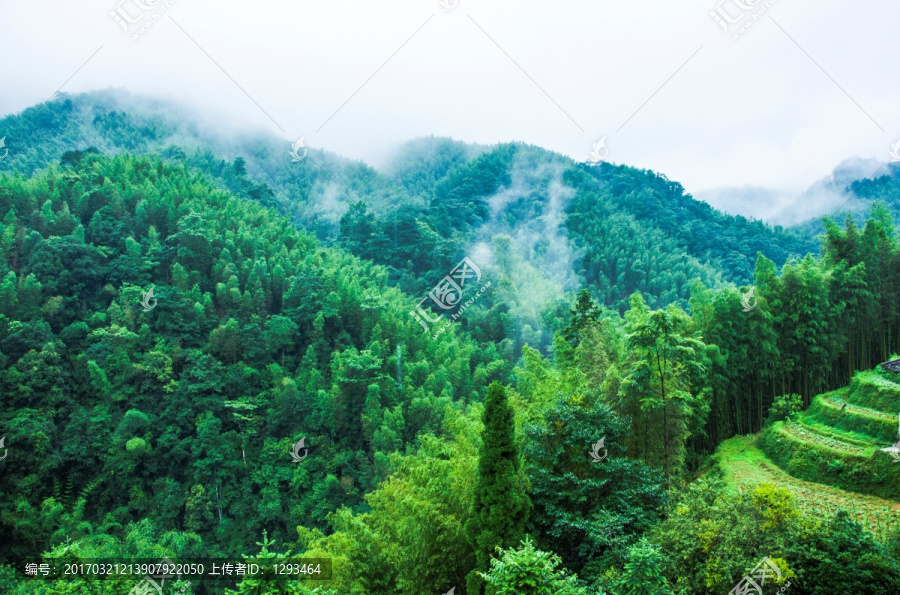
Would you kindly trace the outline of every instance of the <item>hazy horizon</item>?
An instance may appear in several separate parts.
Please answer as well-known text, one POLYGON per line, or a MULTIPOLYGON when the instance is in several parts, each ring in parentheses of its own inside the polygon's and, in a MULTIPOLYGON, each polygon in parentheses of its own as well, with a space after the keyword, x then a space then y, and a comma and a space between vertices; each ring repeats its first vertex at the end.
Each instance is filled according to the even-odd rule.
POLYGON ((304 135, 306 144, 381 168, 395 149, 408 140, 433 135, 482 145, 514 141, 540 146, 585 161, 594 142, 604 137, 609 161, 658 171, 683 184, 688 192, 727 212, 773 217, 848 159, 888 161, 888 151, 900 133, 900 117, 892 116, 891 99, 900 89, 900 81, 874 75, 892 37, 886 31, 900 7, 866 2, 851 6, 831 0, 810 7, 783 2, 756 2, 752 11, 742 13, 734 1, 690 0, 676 7, 656 0, 640 5, 557 2, 553 11, 512 2, 479 3, 469 0, 402 1, 389 6, 340 2, 296 5, 271 0, 249 7, 227 0, 211 8, 173 0, 91 0, 76 7, 57 2, 42 5, 0 3, 0 32, 20 57, 0 63, 0 80, 4 81, 0 114, 11 114, 51 97, 56 90, 73 93, 115 87, 143 95, 176 99, 200 111, 222 112, 229 126, 238 121, 267 129, 291 143, 304 135), (726 34, 711 14, 717 6, 725 14, 752 21, 753 12, 762 11, 752 27, 735 39, 737 24, 726 34), (760 204, 746 200, 746 188, 764 189, 760 204))

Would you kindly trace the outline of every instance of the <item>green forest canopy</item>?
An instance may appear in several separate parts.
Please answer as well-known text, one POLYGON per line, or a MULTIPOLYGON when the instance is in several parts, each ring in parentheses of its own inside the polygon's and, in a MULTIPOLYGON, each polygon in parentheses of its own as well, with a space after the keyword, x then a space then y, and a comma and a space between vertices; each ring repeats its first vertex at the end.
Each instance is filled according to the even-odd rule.
MULTIPOLYGON (((220 171, 244 186, 232 193, 185 160, 74 151, 47 168, 0 178, 0 420, 10 450, 0 482, 0 559, 67 550, 86 557, 151 556, 236 556, 270 550, 332 557, 339 571, 326 592, 444 593, 477 568, 489 589, 513 588, 521 580, 550 580, 562 592, 634 592, 642 584, 700 593, 728 589, 763 556, 774 551, 796 575, 798 594, 852 583, 851 571, 820 576, 803 545, 818 530, 817 552, 849 550, 872 561, 868 576, 888 594, 900 575, 890 549, 845 518, 809 519, 791 506, 790 495, 765 486, 735 499, 716 484, 690 484, 691 474, 721 440, 761 429, 777 396, 796 392, 806 401, 900 351, 900 251, 889 209, 877 202, 864 226, 827 222, 821 257, 772 259, 756 254, 753 272, 756 306, 747 312, 739 290, 687 268, 681 277, 643 274, 653 282, 603 286, 605 254, 605 233, 648 240, 636 227, 652 219, 659 236, 645 245, 707 253, 729 219, 700 207, 667 221, 662 205, 689 199, 662 177, 643 179, 642 199, 629 198, 637 169, 569 167, 563 175, 574 190, 566 222, 574 242, 583 242, 585 287, 574 304, 564 298, 540 316, 548 331, 532 344, 517 315, 526 303, 511 285, 526 264, 511 255, 484 270, 498 279, 496 293, 466 314, 466 322, 433 339, 408 314, 421 295, 394 285, 399 271, 368 260, 369 235, 352 238, 360 223, 389 226, 350 208, 334 241, 318 241, 264 204, 265 187, 249 182, 239 161, 220 171), (528 542, 498 540, 504 551, 488 568, 469 531, 478 467, 484 461, 482 403, 493 380, 506 386, 511 428, 523 464, 512 471, 529 494, 528 542), (699 566, 688 536, 707 534, 703 519, 714 519, 718 561, 699 566), (584 452, 604 435, 610 464, 593 465, 584 452), (290 446, 305 436, 311 453, 301 466, 290 462, 290 446), (699 231, 687 249, 676 236, 695 219, 699 231), (151 285, 159 302, 147 313, 139 301, 151 285), (514 562, 540 578, 524 578, 508 565, 514 562), (747 524, 728 523, 737 510, 747 524)), ((512 160, 529 158, 533 150, 510 144, 463 161, 439 179, 441 209, 423 206, 418 228, 438 232, 462 213, 479 214, 481 201, 503 184, 512 160)), ((408 270, 447 274, 433 252, 421 251, 408 270)), ((410 189, 433 183, 405 171, 410 189)), ((449 247, 441 258, 453 265, 460 253, 449 247)))

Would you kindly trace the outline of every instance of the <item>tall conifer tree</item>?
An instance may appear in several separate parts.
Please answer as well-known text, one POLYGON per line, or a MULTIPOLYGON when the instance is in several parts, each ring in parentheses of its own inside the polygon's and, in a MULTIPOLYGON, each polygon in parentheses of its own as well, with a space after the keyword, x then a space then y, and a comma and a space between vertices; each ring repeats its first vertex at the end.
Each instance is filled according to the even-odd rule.
POLYGON ((467 576, 467 594, 478 595, 484 592, 484 582, 478 572, 488 572, 491 556, 497 546, 507 548, 516 547, 525 535, 524 528, 529 516, 532 506, 526 490, 514 434, 514 413, 508 402, 506 392, 501 384, 494 382, 489 387, 483 415, 484 431, 474 495, 473 514, 466 527, 467 537, 476 554, 476 566, 467 576))

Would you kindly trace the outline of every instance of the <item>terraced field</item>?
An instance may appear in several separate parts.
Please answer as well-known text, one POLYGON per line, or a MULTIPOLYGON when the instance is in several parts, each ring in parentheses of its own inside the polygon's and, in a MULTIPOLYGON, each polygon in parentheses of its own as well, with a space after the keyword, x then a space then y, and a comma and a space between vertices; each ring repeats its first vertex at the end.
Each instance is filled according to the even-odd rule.
POLYGON ((800 508, 819 516, 846 510, 877 536, 884 536, 891 527, 900 526, 900 463, 881 450, 897 441, 898 423, 895 411, 900 410, 900 383, 873 371, 857 373, 849 387, 816 397, 808 410, 788 421, 774 423, 757 435, 736 437, 721 444, 714 457, 730 485, 739 491, 767 482, 784 487, 794 494, 800 508))
POLYGON ((840 510, 845 510, 877 536, 885 537, 889 529, 900 524, 900 502, 852 492, 817 483, 806 481, 792 477, 772 462, 756 445, 757 436, 738 436, 722 443, 717 450, 716 456, 728 483, 736 491, 751 490, 764 481, 786 488, 794 494, 798 507, 808 513, 820 516, 833 514, 840 510))
POLYGON ((882 420, 893 425, 898 420, 895 417, 870 408, 849 404, 841 397, 842 391, 835 391, 837 392, 821 395, 820 400, 829 407, 840 410, 845 407, 847 412, 859 416, 866 416, 882 420))
POLYGON ((819 396, 804 416, 808 419, 812 418, 842 430, 861 430, 867 435, 878 439, 883 442, 891 443, 897 441, 897 433, 898 419, 896 415, 885 413, 875 409, 846 402, 847 388, 819 396))
POLYGON ((870 445, 866 446, 859 441, 842 437, 830 432, 824 432, 811 424, 802 422, 790 422, 783 425, 782 431, 795 437, 799 440, 811 441, 826 447, 848 453, 864 456, 870 456, 874 450, 874 445, 870 445))

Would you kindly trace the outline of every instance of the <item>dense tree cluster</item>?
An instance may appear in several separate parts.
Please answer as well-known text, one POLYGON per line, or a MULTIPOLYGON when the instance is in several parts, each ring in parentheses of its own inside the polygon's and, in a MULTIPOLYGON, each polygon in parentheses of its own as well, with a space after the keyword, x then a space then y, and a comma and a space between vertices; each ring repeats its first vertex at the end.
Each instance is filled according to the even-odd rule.
MULTIPOLYGON (((876 199, 867 220, 824 221, 821 253, 814 238, 715 212, 660 175, 610 163, 591 168, 525 144, 473 147, 442 139, 420 139, 399 154, 385 173, 317 151, 290 168, 277 161, 278 145, 263 138, 249 139, 237 159, 223 147, 171 145, 189 129, 156 110, 127 114, 112 95, 56 99, 4 120, 11 152, 0 181, 0 431, 10 452, 0 474, 0 592, 41 593, 39 584, 17 581, 3 564, 21 556, 142 557, 330 557, 335 570, 332 580, 284 585, 257 579, 203 586, 216 595, 279 592, 299 594, 428 593, 709 594, 729 591, 763 556, 772 559, 797 595, 844 591, 888 595, 899 588, 900 533, 881 542, 844 514, 811 518, 784 489, 762 483, 749 493, 734 493, 706 457, 725 439, 792 418, 819 393, 840 387, 900 350, 900 245, 891 211, 900 196, 890 176, 854 185, 856 195, 876 199), (409 312, 474 247, 489 255, 479 265, 493 289, 442 334, 425 333, 409 312), (302 437, 310 454, 295 464, 290 452, 302 437)), ((125 580, 96 583, 74 580, 54 585, 57 593, 127 593, 125 580)))
POLYGON ((827 219, 822 258, 792 259, 778 271, 773 262, 760 254, 757 263, 753 298, 744 300, 738 291, 725 289, 714 292, 698 286, 691 299, 692 318, 707 344, 713 345, 709 382, 711 414, 701 449, 708 451, 730 435, 759 431, 776 396, 798 393, 807 407, 814 395, 849 384, 855 370, 869 369, 900 351, 900 246, 894 224, 884 205, 876 202, 863 229, 859 229, 849 216, 844 229, 827 219), (757 306, 745 313, 744 302, 757 306))
POLYGON ((482 398, 487 381, 503 378, 505 366, 493 353, 449 332, 432 341, 409 316, 410 300, 385 284, 385 272, 348 255, 319 247, 307 235, 252 202, 236 200, 180 167, 142 158, 68 154, 66 165, 31 178, 6 178, 0 185, 0 208, 5 214, 0 232, 0 386, 3 394, 0 422, 12 447, 5 471, 0 516, 7 538, 0 540, 2 556, 23 555, 72 539, 106 533, 149 516, 160 529, 189 531, 203 537, 211 553, 239 549, 266 527, 272 539, 285 540, 298 524, 325 528, 327 515, 343 505, 358 509, 364 495, 391 472, 388 454, 402 449, 420 433, 438 431, 449 406, 482 398), (303 466, 290 464, 290 444, 305 435, 313 453, 303 466), (402 390, 397 379, 398 341, 402 342, 402 390), (153 310, 142 308, 142 297, 152 286, 153 310))

